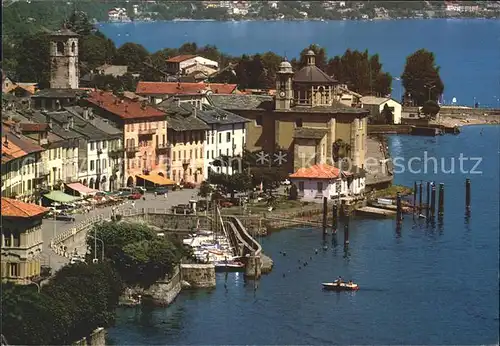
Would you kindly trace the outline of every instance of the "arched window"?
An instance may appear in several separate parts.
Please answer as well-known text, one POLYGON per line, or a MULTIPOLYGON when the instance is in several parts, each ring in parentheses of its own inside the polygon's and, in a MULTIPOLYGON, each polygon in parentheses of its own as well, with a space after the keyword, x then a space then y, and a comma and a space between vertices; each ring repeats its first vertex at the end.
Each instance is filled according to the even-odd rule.
POLYGON ((75 53, 76 49, 76 44, 74 41, 71 46, 71 52, 74 53, 75 53))
POLYGON ((56 45, 57 49, 57 53, 60 54, 64 54, 64 43, 62 42, 57 42, 56 45))

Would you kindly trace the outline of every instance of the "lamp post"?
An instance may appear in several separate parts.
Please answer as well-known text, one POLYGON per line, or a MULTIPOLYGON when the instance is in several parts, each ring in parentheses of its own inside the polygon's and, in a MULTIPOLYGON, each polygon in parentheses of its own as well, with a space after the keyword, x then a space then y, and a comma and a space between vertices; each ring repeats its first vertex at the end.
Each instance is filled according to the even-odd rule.
POLYGON ((33 281, 29 281, 29 284, 33 284, 37 286, 38 293, 40 293, 41 289, 41 286, 37 283, 33 281))
MULTIPOLYGON (((399 93, 399 102, 402 102, 402 87, 400 84, 399 93)), ((401 80, 401 78, 399 77, 393 77, 393 80, 400 82, 401 80)))
POLYGON ((94 262, 97 262, 97 241, 100 241, 102 245, 101 258, 102 263, 104 260, 104 242, 102 239, 95 237, 97 236, 88 235, 92 238, 94 238, 94 262))

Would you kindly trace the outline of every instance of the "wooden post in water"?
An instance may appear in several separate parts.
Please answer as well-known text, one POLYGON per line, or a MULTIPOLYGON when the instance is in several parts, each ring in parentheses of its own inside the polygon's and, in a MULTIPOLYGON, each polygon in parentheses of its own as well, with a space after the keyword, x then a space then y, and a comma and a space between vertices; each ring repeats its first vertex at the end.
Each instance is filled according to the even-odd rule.
POLYGON ((470 209, 471 199, 471 184, 470 179, 466 179, 465 185, 466 185, 465 203, 466 205, 466 212, 469 212, 471 208, 470 209))
POLYGON ((423 186, 422 182, 420 182, 419 187, 419 214, 423 213, 422 212, 422 207, 423 191, 423 186))
POLYGON ((349 243, 349 226, 350 216, 348 212, 347 212, 344 218, 344 246, 347 247, 349 243))
POLYGON ((326 235, 327 233, 327 222, 328 208, 327 210, 328 203, 328 199, 327 197, 323 197, 323 225, 322 223, 323 231, 323 235, 326 235))
POLYGON ((431 183, 429 182, 427 182, 426 197, 427 197, 426 214, 426 218, 429 219, 430 215, 430 206, 431 188, 431 183))
POLYGON ((396 206, 397 208, 397 223, 400 224, 402 220, 402 209, 401 196, 399 192, 397 194, 396 206))
POLYGON ((439 189, 438 206, 438 216, 440 216, 440 217, 444 215, 444 183, 440 183, 439 185, 439 189))
POLYGON ((432 219, 436 218, 435 217, 435 212, 436 194, 436 188, 434 183, 432 183, 431 192, 431 200, 430 211, 432 219))
POLYGON ((414 185, 413 202, 413 214, 414 216, 416 211, 417 207, 416 209, 417 193, 417 183, 415 180, 414 185))
POLYGON ((338 226, 338 219, 337 221, 338 215, 338 208, 336 204, 334 204, 332 210, 333 213, 332 218, 332 233, 335 234, 336 234, 338 226))

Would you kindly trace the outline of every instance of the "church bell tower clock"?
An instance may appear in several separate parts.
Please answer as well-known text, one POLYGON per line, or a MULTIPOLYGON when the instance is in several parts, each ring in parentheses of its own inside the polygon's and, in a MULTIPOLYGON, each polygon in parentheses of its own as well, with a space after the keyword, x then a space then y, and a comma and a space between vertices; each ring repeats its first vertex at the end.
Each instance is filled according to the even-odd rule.
POLYGON ((290 109, 292 103, 293 97, 292 78, 294 73, 291 64, 285 60, 280 64, 280 68, 277 74, 276 87, 275 110, 281 110, 290 109))

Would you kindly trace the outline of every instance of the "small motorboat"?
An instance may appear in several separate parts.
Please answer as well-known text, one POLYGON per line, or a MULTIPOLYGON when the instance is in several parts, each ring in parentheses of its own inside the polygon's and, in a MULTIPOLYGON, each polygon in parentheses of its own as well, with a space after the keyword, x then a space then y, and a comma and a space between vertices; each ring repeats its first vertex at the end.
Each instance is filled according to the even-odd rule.
POLYGON ((359 286, 358 285, 354 283, 344 282, 339 283, 337 279, 336 281, 335 281, 331 283, 322 283, 322 285, 325 290, 342 291, 354 291, 359 290, 359 286))
POLYGON ((215 261, 214 263, 216 272, 236 272, 243 271, 245 268, 245 264, 241 262, 237 261, 215 261))

